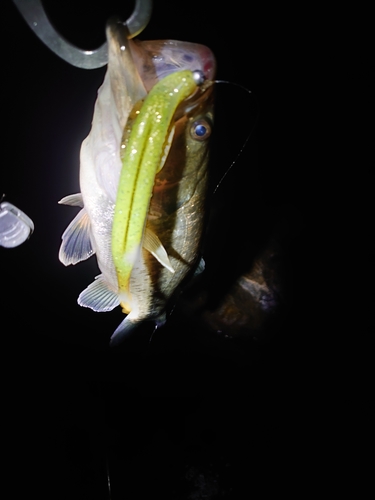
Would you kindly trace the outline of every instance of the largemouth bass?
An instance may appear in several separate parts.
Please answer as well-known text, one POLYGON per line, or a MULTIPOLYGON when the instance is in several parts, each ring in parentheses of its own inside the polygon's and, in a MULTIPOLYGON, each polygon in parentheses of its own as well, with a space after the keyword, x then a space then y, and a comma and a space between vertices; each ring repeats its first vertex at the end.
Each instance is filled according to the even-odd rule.
POLYGON ((213 101, 212 82, 215 72, 215 58, 207 47, 197 44, 169 40, 159 41, 140 41, 128 39, 126 26, 112 19, 107 25, 108 57, 107 71, 95 105, 91 131, 82 144, 80 156, 80 193, 63 198, 59 203, 83 207, 63 234, 59 255, 60 261, 65 265, 75 264, 95 254, 101 274, 78 296, 78 304, 99 312, 109 311, 120 305, 127 316, 113 334, 111 344, 119 343, 138 323, 152 319, 158 327, 165 322, 167 304, 181 283, 199 263, 199 253, 204 225, 205 199, 208 177, 209 138, 213 119, 213 101))

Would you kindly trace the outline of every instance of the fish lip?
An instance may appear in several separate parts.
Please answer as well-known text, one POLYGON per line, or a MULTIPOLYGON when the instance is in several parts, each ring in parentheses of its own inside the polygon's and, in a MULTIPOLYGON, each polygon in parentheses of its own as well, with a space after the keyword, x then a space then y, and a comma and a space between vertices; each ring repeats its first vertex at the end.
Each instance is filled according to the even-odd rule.
POLYGON ((190 42, 174 40, 161 40, 143 41, 135 40, 131 48, 136 63, 145 85, 148 91, 153 87, 156 82, 174 71, 188 70, 194 71, 201 70, 207 80, 213 80, 216 72, 216 60, 211 50, 205 45, 190 42))
POLYGON ((107 37, 117 41, 116 42, 120 46, 127 43, 130 39, 130 35, 126 25, 121 20, 118 16, 112 16, 107 20, 105 30, 106 28, 106 33, 107 37))

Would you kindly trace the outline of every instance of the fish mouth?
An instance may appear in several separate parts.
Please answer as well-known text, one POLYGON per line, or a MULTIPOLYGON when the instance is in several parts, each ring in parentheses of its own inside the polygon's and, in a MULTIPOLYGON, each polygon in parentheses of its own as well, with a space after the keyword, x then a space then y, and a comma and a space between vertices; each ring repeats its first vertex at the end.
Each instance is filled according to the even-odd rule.
POLYGON ((135 39, 131 45, 131 51, 140 76, 148 92, 157 81, 174 72, 184 70, 189 70, 193 71, 198 70, 202 72, 207 80, 213 80, 216 68, 215 59, 210 49, 203 45, 194 43, 172 40, 139 41, 135 39))

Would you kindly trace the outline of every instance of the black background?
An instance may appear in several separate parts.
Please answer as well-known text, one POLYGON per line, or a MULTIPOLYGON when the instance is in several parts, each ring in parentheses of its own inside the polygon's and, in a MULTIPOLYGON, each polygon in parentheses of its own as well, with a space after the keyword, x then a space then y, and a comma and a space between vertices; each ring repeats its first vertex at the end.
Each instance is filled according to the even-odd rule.
MULTIPOLYGON (((251 90, 255 98, 236 88, 224 85, 217 91, 216 140, 213 145, 213 182, 218 182, 252 129, 250 141, 227 177, 213 203, 225 208, 205 257, 218 286, 232 265, 247 261, 243 241, 261 241, 283 212, 287 215, 289 233, 285 266, 289 293, 286 310, 271 335, 264 338, 232 339, 210 332, 181 315, 172 316, 171 323, 148 341, 148 332, 113 353, 108 348, 108 339, 123 317, 120 311, 100 315, 78 306, 75 299, 98 273, 94 259, 66 269, 57 259, 61 236, 76 210, 56 204, 65 195, 78 192, 79 146, 89 132, 97 90, 103 80, 105 68, 89 71, 73 68, 49 51, 32 32, 11 2, 2 3, 2 139, 3 153, 0 188, 7 198, 34 220, 35 231, 30 240, 14 250, 0 248, 3 377, 2 381, 5 454, 11 475, 7 479, 17 499, 21 491, 38 492, 39 498, 85 499, 108 498, 105 463, 108 458, 113 498, 148 498, 153 494, 166 498, 242 498, 262 487, 264 491, 296 487, 293 477, 304 475, 314 432, 309 401, 311 315, 306 305, 304 290, 312 278, 306 256, 306 191, 313 166, 305 135, 305 118, 311 103, 312 76, 308 62, 312 60, 311 40, 306 23, 296 22, 295 11, 281 4, 259 6, 236 0, 222 4, 211 0, 194 4, 163 0, 155 1, 151 22, 139 38, 185 40, 209 45, 217 57, 218 78, 236 82, 251 90), (223 248, 230 250, 228 259, 217 259, 223 248)), ((109 0, 98 6, 86 0, 45 2, 46 10, 61 33, 72 42, 88 50, 104 42, 104 22, 114 13, 126 18, 133 6, 109 0)), ((300 11, 297 19, 306 21, 309 13, 300 11)))

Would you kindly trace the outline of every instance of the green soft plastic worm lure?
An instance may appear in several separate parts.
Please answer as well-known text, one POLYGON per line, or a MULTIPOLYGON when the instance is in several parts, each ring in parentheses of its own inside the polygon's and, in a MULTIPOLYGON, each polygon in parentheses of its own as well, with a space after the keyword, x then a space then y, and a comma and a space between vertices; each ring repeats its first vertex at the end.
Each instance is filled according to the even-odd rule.
MULTIPOLYGON (((129 292, 129 284, 130 276, 142 244, 146 218, 154 185, 155 175, 162 169, 168 154, 173 138, 174 130, 173 117, 179 104, 192 95, 197 90, 197 83, 192 71, 186 70, 173 73, 165 77, 154 86, 145 100, 133 124, 123 158, 121 174, 117 194, 112 232, 112 253, 117 275, 120 290, 126 296, 129 292)), ((123 310, 130 312, 129 304, 122 303, 123 310)))

